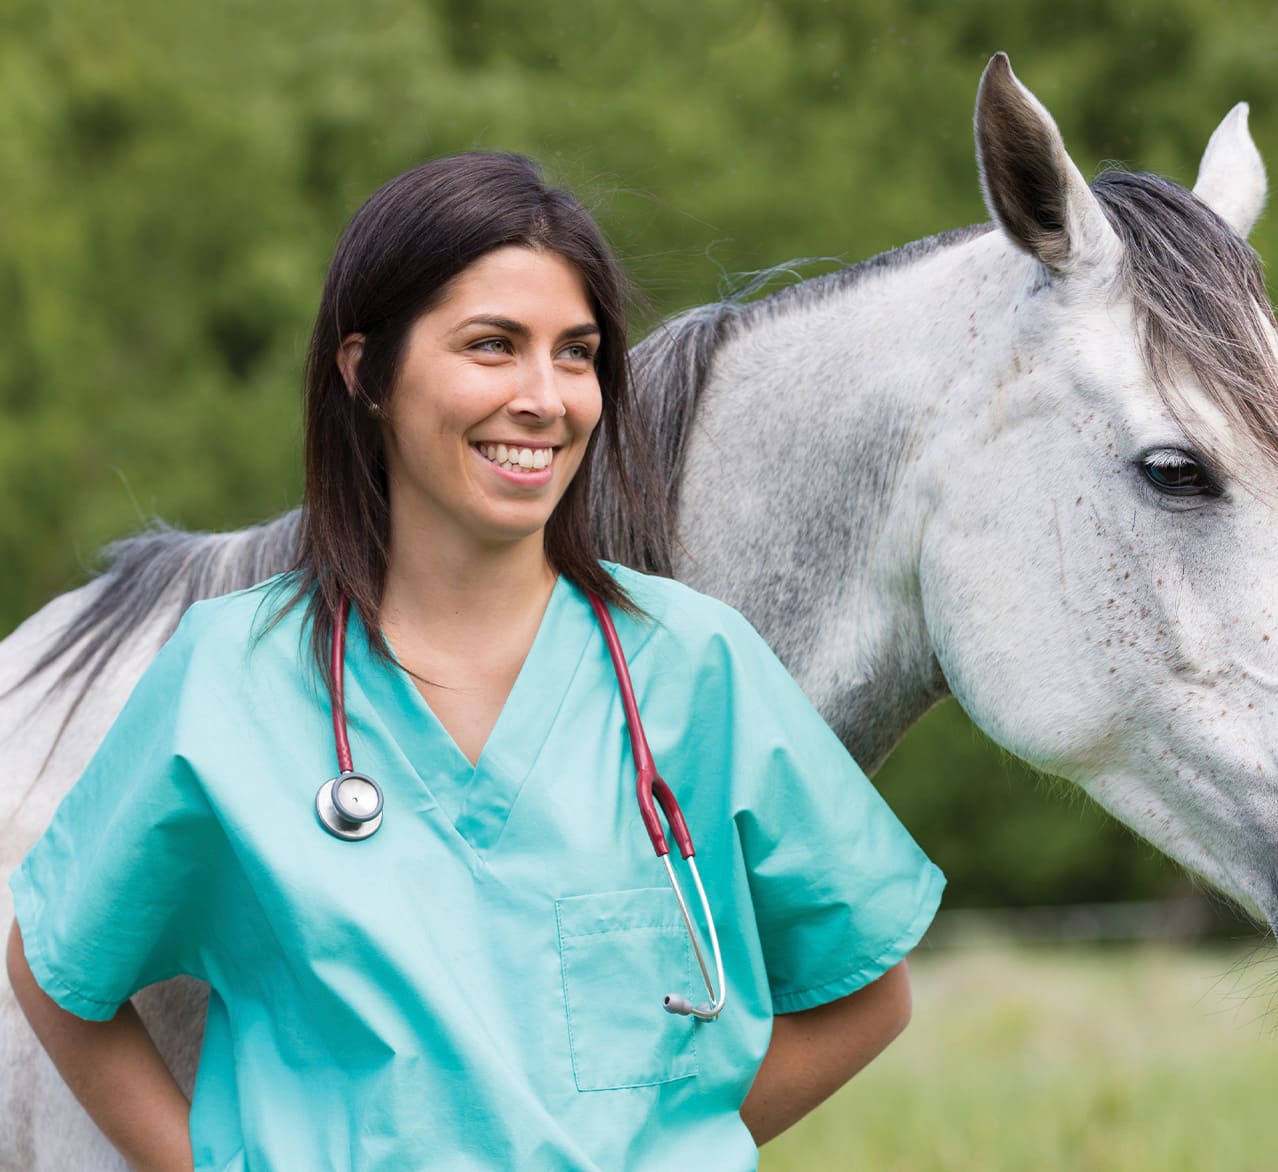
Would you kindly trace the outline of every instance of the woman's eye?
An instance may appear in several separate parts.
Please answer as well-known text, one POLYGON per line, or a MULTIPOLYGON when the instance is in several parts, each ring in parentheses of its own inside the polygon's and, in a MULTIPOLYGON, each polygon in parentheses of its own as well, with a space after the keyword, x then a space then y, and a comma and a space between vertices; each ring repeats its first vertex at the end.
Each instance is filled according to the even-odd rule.
POLYGON ((1150 453, 1141 461, 1145 476, 1157 490, 1167 495, 1177 496, 1216 495, 1220 490, 1210 475, 1200 462, 1188 453, 1178 450, 1163 450, 1150 453))
POLYGON ((593 360, 594 353, 591 347, 584 343, 572 343, 564 348, 563 355, 570 360, 583 362, 593 360))
POLYGON ((504 338, 488 338, 472 344, 472 349, 498 354, 508 354, 513 351, 508 340, 504 338))

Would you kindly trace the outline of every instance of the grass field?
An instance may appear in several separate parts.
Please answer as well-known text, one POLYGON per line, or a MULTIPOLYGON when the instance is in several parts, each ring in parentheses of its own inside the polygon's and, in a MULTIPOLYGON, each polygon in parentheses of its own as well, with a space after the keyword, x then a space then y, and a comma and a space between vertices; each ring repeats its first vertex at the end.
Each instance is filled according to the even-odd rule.
POLYGON ((1165 947, 1021 948, 998 944, 918 954, 910 960, 916 1006, 911 1026, 885 1055, 806 1121, 764 1149, 761 1172, 821 1172, 828 1169, 903 1172, 1274 1172, 1278 1163, 1278 952, 1253 943, 1192 949, 1165 947))

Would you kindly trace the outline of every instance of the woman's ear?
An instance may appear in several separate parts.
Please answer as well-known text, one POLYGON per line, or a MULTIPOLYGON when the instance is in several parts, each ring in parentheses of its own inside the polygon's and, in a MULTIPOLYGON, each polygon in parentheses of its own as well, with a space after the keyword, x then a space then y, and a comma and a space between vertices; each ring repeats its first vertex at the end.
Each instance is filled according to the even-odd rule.
POLYGON ((349 394, 356 398, 364 398, 358 381, 358 370, 362 356, 365 337, 362 333, 350 333, 343 338, 336 355, 336 361, 349 394))

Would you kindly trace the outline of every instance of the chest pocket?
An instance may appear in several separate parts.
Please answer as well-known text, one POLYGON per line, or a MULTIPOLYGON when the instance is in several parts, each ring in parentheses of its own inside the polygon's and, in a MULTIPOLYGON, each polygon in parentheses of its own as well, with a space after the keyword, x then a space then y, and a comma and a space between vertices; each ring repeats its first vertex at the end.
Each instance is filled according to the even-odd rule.
POLYGON ((668 1013, 663 1006, 664 995, 672 992, 691 998, 697 995, 695 958, 676 901, 668 887, 575 896, 555 901, 568 1032, 575 1080, 579 1092, 648 1086, 697 1076, 696 1020, 668 1013))

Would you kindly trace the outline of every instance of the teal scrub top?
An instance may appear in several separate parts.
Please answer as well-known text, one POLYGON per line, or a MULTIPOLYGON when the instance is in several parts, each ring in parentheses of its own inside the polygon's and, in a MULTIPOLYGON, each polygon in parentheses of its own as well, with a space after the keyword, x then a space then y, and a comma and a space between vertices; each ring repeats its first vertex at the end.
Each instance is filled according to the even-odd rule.
POLYGON ((183 972, 209 983, 209 1011, 190 1124, 197 1169, 750 1169, 758 1153, 737 1113, 769 1042, 772 1016, 828 1003, 874 980, 909 953, 934 915, 944 882, 754 630, 734 611, 677 583, 610 567, 650 620, 616 615, 651 749, 686 813, 723 947, 728 1005, 715 1023, 667 1014, 665 993, 706 999, 675 899, 639 818, 624 714, 606 645, 583 593, 562 578, 555 587, 534 644, 476 766, 459 751, 404 671, 375 657, 359 619, 350 619, 345 691, 354 764, 384 788, 384 824, 367 841, 343 842, 324 831, 315 814, 316 789, 337 772, 328 699, 314 675, 299 606, 263 634, 289 579, 193 606, 145 675, 83 776, 11 881, 28 960, 41 987, 64 1008, 86 1019, 106 1019, 139 988, 183 972))

